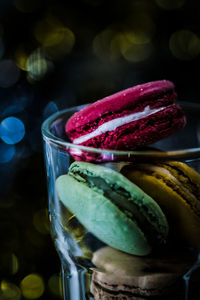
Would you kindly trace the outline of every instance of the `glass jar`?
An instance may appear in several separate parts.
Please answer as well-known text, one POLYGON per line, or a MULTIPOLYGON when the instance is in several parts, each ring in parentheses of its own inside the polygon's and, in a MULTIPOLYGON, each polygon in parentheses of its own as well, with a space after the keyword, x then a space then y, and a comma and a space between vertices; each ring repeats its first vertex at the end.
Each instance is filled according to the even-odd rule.
MULTIPOLYGON (((154 164, 170 161, 179 161, 183 162, 200 173, 200 123, 199 119, 200 111, 199 104, 181 103, 187 117, 187 124, 185 128, 168 138, 160 141, 150 147, 136 151, 117 151, 97 149, 73 144, 68 140, 64 130, 65 124, 70 116, 85 106, 80 106, 61 111, 51 116, 43 123, 42 127, 48 184, 50 225, 53 240, 61 261, 63 288, 63 296, 65 300, 120 299, 145 299, 149 296, 161 299, 193 299, 196 292, 192 292, 193 287, 189 285, 191 274, 195 273, 198 266, 198 249, 185 247, 181 245, 170 246, 166 249, 155 251, 151 254, 144 257, 125 253, 119 249, 115 249, 90 232, 60 199, 56 187, 56 181, 62 175, 68 174, 70 166, 74 161, 87 160, 92 164, 106 167, 118 172, 127 164, 136 165, 140 163, 154 164)), ((76 190, 72 188, 65 194, 69 201, 73 201, 76 190)))

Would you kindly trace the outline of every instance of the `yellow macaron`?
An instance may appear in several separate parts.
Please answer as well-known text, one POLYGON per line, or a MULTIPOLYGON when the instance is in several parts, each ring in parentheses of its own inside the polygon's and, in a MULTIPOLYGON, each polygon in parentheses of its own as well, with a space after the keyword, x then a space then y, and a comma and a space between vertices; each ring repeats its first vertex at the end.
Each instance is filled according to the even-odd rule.
POLYGON ((200 174, 186 164, 181 162, 173 161, 168 162, 152 164, 144 164, 128 165, 122 168, 121 172, 130 180, 140 187, 143 191, 149 195, 158 203, 168 219, 170 230, 173 235, 174 236, 181 239, 186 245, 198 247, 200 246, 200 174))

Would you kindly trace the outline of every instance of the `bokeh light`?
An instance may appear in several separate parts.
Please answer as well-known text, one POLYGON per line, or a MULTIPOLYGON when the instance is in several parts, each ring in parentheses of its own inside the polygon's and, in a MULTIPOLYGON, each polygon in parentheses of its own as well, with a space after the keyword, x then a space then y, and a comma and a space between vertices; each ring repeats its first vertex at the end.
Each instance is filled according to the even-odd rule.
POLYGON ((193 32, 189 30, 178 30, 171 35, 169 42, 169 47, 171 51, 172 54, 177 58, 181 60, 191 60, 197 57, 200 53, 200 38, 193 32))
POLYGON ((14 105, 7 106, 0 114, 2 118, 5 116, 6 116, 18 113, 22 111, 23 111, 24 107, 22 104, 12 104, 14 105))
POLYGON ((19 68, 24 71, 27 71, 27 61, 30 55, 30 51, 28 51, 26 50, 24 45, 20 44, 16 49, 15 54, 15 62, 18 67, 19 68))
POLYGON ((43 292, 44 294, 45 287, 43 279, 39 274, 32 273, 23 278, 23 279, 20 284, 21 290, 24 297, 28 299, 36 299, 42 296, 43 292))
POLYGON ((154 50, 152 42, 156 29, 154 22, 150 14, 146 10, 147 1, 142 1, 140 6, 137 2, 133 7, 134 9, 134 14, 132 18, 129 17, 126 22, 126 27, 123 31, 119 36, 120 49, 123 56, 127 61, 135 63, 141 62, 149 58, 154 50))
POLYGON ((0 290, 0 299, 3 300, 20 300, 21 298, 21 293, 20 289, 16 285, 5 280, 3 280, 1 281, 0 290))
POLYGON ((23 138, 25 134, 25 128, 23 123, 20 119, 11 116, 4 119, 0 124, 0 136, 3 141, 8 144, 15 144, 21 141, 23 138))
POLYGON ((56 103, 52 101, 50 101, 46 106, 44 109, 43 116, 44 119, 48 118, 49 116, 58 111, 58 108, 56 103))
MULTIPOLYGON (((8 248, 5 247, 5 250, 2 252, 1 250, 0 262, 1 270, 1 274, 5 274, 14 275, 18 272, 19 268, 19 261, 15 253, 10 252, 8 249, 8 248)), ((0 233, 1 237, 5 236, 3 234, 3 233, 0 233)), ((1 204, 1 206, 0 205, 2 211, 3 208, 1 204)), ((4 223, 4 228, 8 227, 7 225, 6 227, 4 223)), ((12 205, 9 207, 10 208, 12 205)), ((9 246, 11 246, 10 244, 9 246)), ((5 206, 4 207, 5 209, 5 206)), ((7 207, 8 209, 8 206, 7 207)))
POLYGON ((4 105, 1 109, 0 115, 1 119, 2 119, 6 117, 11 116, 24 111, 27 107, 29 105, 32 103, 32 94, 30 93, 25 93, 27 92, 20 94, 16 96, 15 94, 14 96, 11 103, 8 104, 10 105, 4 105))
POLYGON ((37 231, 43 234, 49 234, 49 227, 48 210, 46 209, 42 209, 40 210, 35 212, 34 216, 33 217, 33 223, 37 231))
POLYGON ((54 274, 49 278, 48 283, 48 288, 53 295, 58 296, 58 297, 62 295, 61 277, 57 274, 54 274))
POLYGON ((132 32, 127 32, 129 33, 121 34, 118 36, 120 48, 122 54, 124 58, 128 61, 136 63, 139 62, 143 61, 148 58, 149 58, 153 51, 153 47, 145 35, 132 32))
POLYGON ((13 254, 12 252, 11 257, 11 274, 13 274, 13 275, 17 273, 19 269, 19 262, 17 257, 14 252, 13 254))
POLYGON ((96 35, 93 41, 93 50, 96 56, 103 61, 115 62, 122 57, 127 61, 135 63, 143 61, 150 57, 153 51, 153 46, 152 41, 155 31, 155 25, 150 15, 146 13, 139 11, 133 11, 133 15, 131 19, 130 16, 122 26, 122 24, 118 25, 114 24, 102 31, 96 35))
POLYGON ((53 64, 45 58, 44 51, 40 48, 38 48, 31 54, 27 60, 27 69, 29 77, 34 80, 40 80, 53 68, 53 64))
POLYGON ((146 33, 145 31, 142 31, 139 29, 140 30, 136 29, 138 30, 128 31, 124 32, 124 35, 129 42, 137 45, 146 44, 150 42, 151 40, 151 36, 146 33))
POLYGON ((34 227, 28 228, 27 229, 25 235, 26 233, 26 239, 29 240, 30 243, 35 247, 41 250, 41 249, 45 247, 45 241, 43 235, 41 235, 39 231, 33 226, 34 227))
POLYGON ((58 58, 59 59, 66 55, 70 53, 74 45, 75 41, 75 36, 71 29, 61 24, 59 20, 55 17, 51 15, 47 15, 47 17, 39 22, 36 23, 34 30, 34 35, 36 39, 41 45, 42 48, 45 49, 45 52, 48 58, 53 60, 58 58))
POLYGON ((162 8, 167 10, 178 9, 180 8, 185 4, 186 0, 155 0, 158 6, 160 6, 162 8))
POLYGON ((118 42, 115 38, 117 33, 115 30, 109 28, 104 30, 97 35, 96 36, 93 41, 93 50, 95 54, 100 60, 104 61, 108 61, 113 62, 120 58, 120 54, 118 42))
POLYGON ((8 59, 6 59, 1 61, 0 62, 0 71, 1 69, 0 76, 0 87, 6 88, 10 87, 16 83, 19 79, 20 75, 20 71, 19 69, 12 60, 8 59))
POLYGON ((11 161, 14 156, 16 152, 15 147, 13 145, 9 145, 2 143, 0 143, 0 163, 6 163, 10 161, 11 161))

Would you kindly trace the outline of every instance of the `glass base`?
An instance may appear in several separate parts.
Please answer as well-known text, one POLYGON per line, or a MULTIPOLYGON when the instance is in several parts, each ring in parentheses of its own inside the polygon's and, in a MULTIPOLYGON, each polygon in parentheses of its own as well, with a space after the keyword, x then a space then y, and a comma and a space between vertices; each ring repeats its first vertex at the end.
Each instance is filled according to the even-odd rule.
POLYGON ((90 291, 90 287, 91 277, 92 277, 91 272, 88 272, 86 268, 84 268, 81 266, 73 264, 74 265, 68 266, 67 270, 62 264, 62 274, 63 294, 63 300, 94 300, 94 298, 91 293, 90 291), (71 269, 71 273, 69 273, 69 269, 71 269))
MULTIPOLYGON (((113 294, 109 294, 109 291, 99 286, 95 283, 93 279, 92 270, 79 265, 79 264, 70 264, 62 261, 62 268, 61 266, 62 274, 63 300, 145 300, 149 299, 166 300, 195 300, 199 299, 197 292, 198 292, 198 287, 193 280, 190 280, 192 275, 195 270, 199 269, 199 261, 181 278, 175 283, 174 288, 170 287, 170 292, 164 295, 149 296, 145 295, 146 296, 138 294, 140 293, 132 294, 128 292, 113 292, 113 294)), ((101 274, 102 270, 99 271, 101 274)))

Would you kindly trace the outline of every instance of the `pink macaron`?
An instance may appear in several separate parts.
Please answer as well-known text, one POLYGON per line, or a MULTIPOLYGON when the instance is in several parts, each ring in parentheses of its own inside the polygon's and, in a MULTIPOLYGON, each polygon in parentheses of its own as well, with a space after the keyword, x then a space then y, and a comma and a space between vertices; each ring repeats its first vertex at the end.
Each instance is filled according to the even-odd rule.
POLYGON ((165 80, 159 80, 135 86, 119 92, 92 103, 73 115, 66 124, 65 130, 69 138, 74 144, 103 149, 124 150, 133 150, 139 147, 143 147, 154 143, 173 134, 178 130, 184 127, 186 120, 184 112, 176 102, 177 96, 172 82, 165 80))

